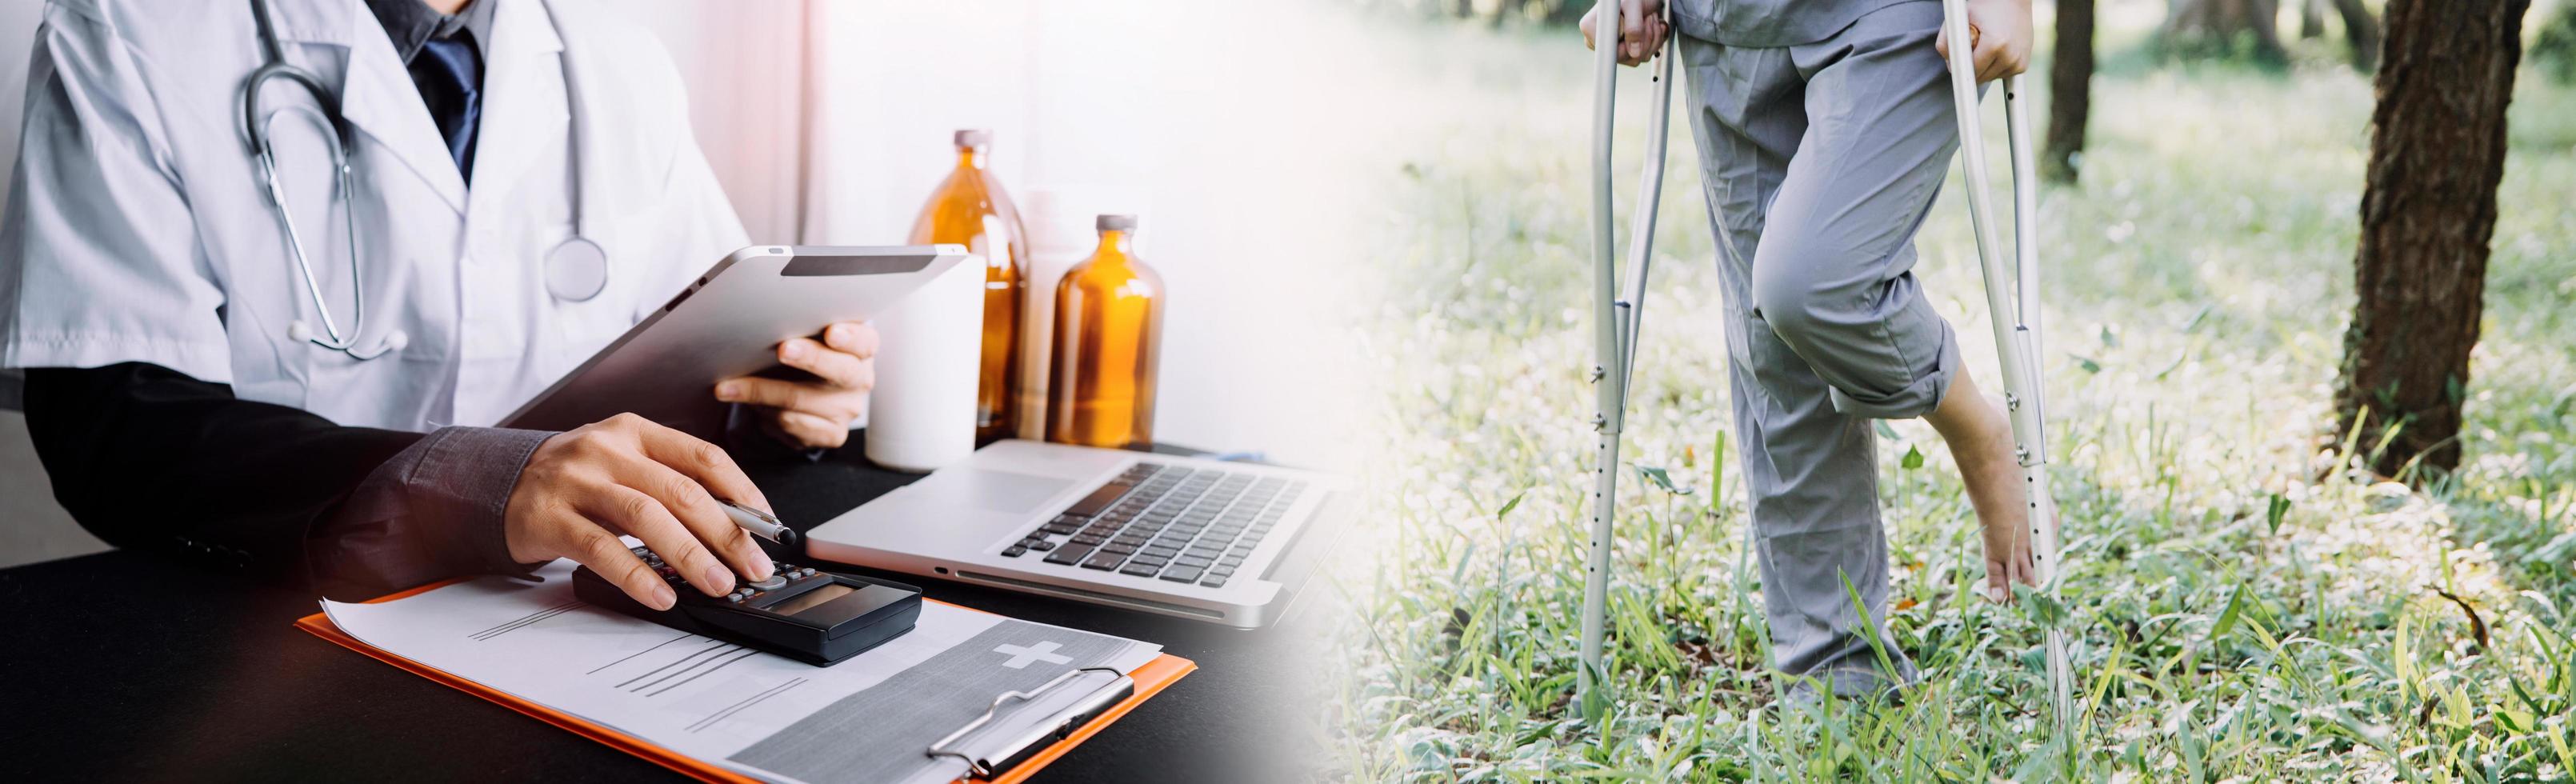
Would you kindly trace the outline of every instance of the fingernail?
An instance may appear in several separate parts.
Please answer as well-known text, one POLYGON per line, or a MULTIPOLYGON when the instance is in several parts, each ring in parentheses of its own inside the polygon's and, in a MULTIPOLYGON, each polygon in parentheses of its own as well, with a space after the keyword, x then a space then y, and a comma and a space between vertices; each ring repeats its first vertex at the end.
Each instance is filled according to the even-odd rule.
POLYGON ((726 382, 718 385, 714 394, 721 400, 732 401, 739 395, 741 387, 739 383, 733 382, 726 382))
POLYGON ((666 583, 656 583, 653 587, 651 594, 651 604, 655 610, 668 610, 676 605, 676 594, 666 583))
POLYGON ((788 359, 800 359, 804 357, 808 350, 803 343, 789 343, 783 348, 782 355, 788 359))
POLYGON ((729 571, 722 566, 711 564, 703 572, 704 580, 707 585, 711 586, 718 592, 730 591, 733 586, 733 580, 729 571))
POLYGON ((826 340, 836 345, 845 345, 852 340, 849 326, 836 324, 828 328, 826 334, 826 340))
POLYGON ((764 558, 754 562, 754 566, 758 573, 758 579, 767 579, 775 574, 775 564, 764 558))

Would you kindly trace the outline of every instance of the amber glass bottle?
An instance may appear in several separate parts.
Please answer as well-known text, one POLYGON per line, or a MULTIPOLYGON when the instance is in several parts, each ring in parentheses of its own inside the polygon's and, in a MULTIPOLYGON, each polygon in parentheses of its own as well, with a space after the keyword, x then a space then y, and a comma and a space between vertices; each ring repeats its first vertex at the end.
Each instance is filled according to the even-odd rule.
POLYGON ((976 443, 980 445, 1012 436, 1025 294, 1024 266, 1027 236, 1014 205, 988 168, 991 133, 985 130, 959 130, 954 137, 959 163, 921 211, 908 241, 914 244, 954 243, 966 246, 986 261, 986 281, 976 414, 976 443))
POLYGON ((1132 254, 1129 240, 1137 224, 1133 215, 1100 215, 1096 222, 1100 242, 1094 254, 1067 271, 1056 289, 1052 369, 1047 410, 1048 441, 1103 447, 1143 447, 1151 444, 1161 318, 1166 294, 1160 276, 1132 254))

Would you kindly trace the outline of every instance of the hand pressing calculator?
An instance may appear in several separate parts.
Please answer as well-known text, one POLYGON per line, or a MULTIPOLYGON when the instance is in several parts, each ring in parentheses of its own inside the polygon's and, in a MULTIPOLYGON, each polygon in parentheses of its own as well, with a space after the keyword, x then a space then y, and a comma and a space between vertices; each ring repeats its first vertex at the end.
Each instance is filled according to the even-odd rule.
POLYGON ((681 578, 675 569, 646 547, 635 547, 632 551, 667 580, 678 598, 672 610, 656 611, 635 601, 616 585, 586 567, 575 570, 574 585, 577 597, 585 602, 673 628, 823 666, 834 664, 912 630, 921 611, 921 590, 907 585, 778 562, 770 579, 759 581, 738 580, 735 590, 723 596, 708 596, 681 578))

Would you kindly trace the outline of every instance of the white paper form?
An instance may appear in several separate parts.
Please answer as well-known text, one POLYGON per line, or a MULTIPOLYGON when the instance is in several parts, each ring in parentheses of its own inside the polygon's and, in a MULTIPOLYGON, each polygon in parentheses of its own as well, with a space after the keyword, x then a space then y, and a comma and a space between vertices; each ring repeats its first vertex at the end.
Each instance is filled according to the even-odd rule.
POLYGON ((781 781, 943 782, 964 776, 963 761, 924 755, 929 744, 982 714, 995 695, 1031 688, 1072 668, 1102 666, 1130 672, 1158 655, 1159 645, 1021 621, 925 601, 914 630, 833 666, 819 667, 676 630, 585 604, 572 594, 570 561, 558 561, 536 572, 542 584, 488 576, 380 604, 322 603, 332 622, 354 638, 389 652, 750 776, 781 781))

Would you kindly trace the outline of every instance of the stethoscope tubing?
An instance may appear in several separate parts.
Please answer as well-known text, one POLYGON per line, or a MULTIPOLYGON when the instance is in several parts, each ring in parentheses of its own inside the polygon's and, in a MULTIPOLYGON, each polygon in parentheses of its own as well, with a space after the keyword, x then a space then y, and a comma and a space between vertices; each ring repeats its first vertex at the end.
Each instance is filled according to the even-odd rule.
MULTIPOLYGON (((290 209, 272 149, 263 147, 257 156, 273 212, 286 239, 287 248, 300 273, 302 281, 322 323, 326 337, 306 338, 319 345, 336 350, 349 351, 365 324, 365 298, 361 295, 353 296, 353 321, 348 336, 341 333, 322 292, 290 209)), ((363 265, 358 263, 357 230, 353 210, 343 209, 344 239, 348 255, 353 294, 363 291, 363 265)), ((335 136, 329 142, 336 184, 342 198, 350 198, 354 193, 351 170, 347 162, 345 148, 335 136)), ((264 132, 280 116, 290 112, 313 116, 327 124, 314 110, 306 107, 290 107, 271 114, 260 126, 264 132)))
MULTIPOLYGON (((315 335, 298 320, 288 336, 365 361, 401 349, 407 339, 399 330, 387 334, 373 349, 358 350, 358 338, 365 330, 366 302, 356 211, 351 205, 357 197, 352 150, 355 137, 335 95, 317 75, 288 63, 275 24, 270 0, 250 0, 264 63, 247 77, 241 95, 243 127, 252 155, 258 163, 263 186, 305 290, 322 325, 324 334, 315 335), (342 214, 352 296, 352 321, 345 335, 339 328, 302 241, 278 171, 272 129, 277 118, 290 112, 309 117, 329 130, 329 151, 342 214), (275 79, 303 88, 319 108, 293 106, 262 114, 259 107, 263 88, 275 79)), ((589 237, 586 178, 590 171, 575 69, 568 54, 558 57, 568 108, 568 136, 573 165, 571 209, 575 234, 549 254, 549 267, 569 252, 604 259, 604 252, 589 237)), ((605 287, 603 260, 596 278, 587 288, 553 293, 571 301, 588 300, 605 287)), ((550 3, 540 3, 561 38, 564 30, 550 3)))

